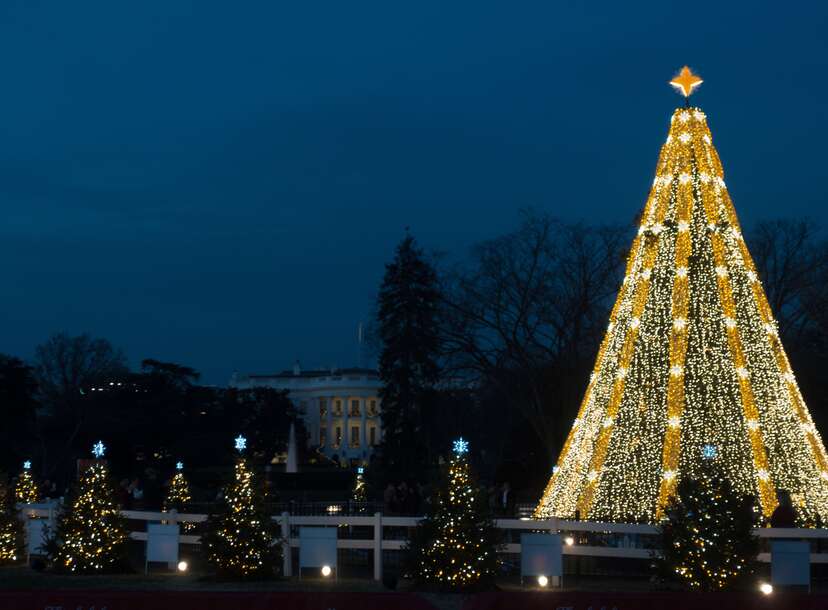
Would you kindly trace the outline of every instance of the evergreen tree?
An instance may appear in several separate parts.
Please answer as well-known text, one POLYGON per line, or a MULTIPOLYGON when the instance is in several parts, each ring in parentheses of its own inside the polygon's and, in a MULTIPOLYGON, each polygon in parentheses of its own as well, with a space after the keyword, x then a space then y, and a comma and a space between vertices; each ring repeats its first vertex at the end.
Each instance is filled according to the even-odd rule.
POLYGON ((15 488, 15 498, 17 503, 32 504, 37 503, 40 497, 36 481, 31 473, 31 462, 25 461, 23 469, 19 476, 15 488))
POLYGON ((423 404, 428 401, 439 376, 437 360, 440 342, 437 327, 438 308, 440 299, 435 269, 425 259, 412 236, 407 235, 397 248, 394 260, 388 264, 378 298, 378 322, 381 345, 379 372, 383 384, 380 394, 382 402, 383 439, 377 461, 377 470, 390 480, 409 477, 413 474, 421 476, 429 453, 427 428, 423 424, 423 404))
POLYGON ((25 556, 24 547, 25 541, 23 527, 23 522, 19 517, 15 502, 14 493, 4 484, 0 484, 0 565, 6 565, 18 562, 25 556))
POLYGON ((487 499, 476 484, 468 460, 468 444, 462 438, 454 442, 454 453, 443 474, 440 486, 434 492, 432 503, 424 519, 414 531, 408 551, 409 569, 420 583, 448 590, 460 590, 485 587, 493 582, 498 564, 496 553, 499 542, 499 535, 490 516, 487 499))
MULTIPOLYGON (((263 492, 256 484, 255 478, 244 457, 240 455, 236 462, 233 481, 225 487, 221 507, 218 512, 210 515, 206 524, 206 531, 202 539, 210 563, 219 577, 239 579, 272 577, 280 555, 280 546, 274 543, 276 528, 265 509, 263 492)), ((245 449, 243 441, 239 450, 245 449)))
POLYGON ((120 507, 117 502, 114 483, 111 479, 106 462, 100 459, 103 455, 103 444, 98 442, 93 453, 98 459, 83 472, 70 493, 67 506, 58 521, 54 539, 49 547, 53 549, 53 558, 57 570, 78 573, 98 573, 119 571, 125 568, 128 534, 125 520, 120 513, 120 507))
POLYGON ((38 402, 36 397, 38 389, 33 373, 33 369, 18 358, 0 354, 0 404, 3 410, 3 425, 0 429, 0 469, 5 470, 18 462, 19 456, 30 452, 36 435, 38 402))
POLYGON ((683 479, 677 486, 677 492, 665 509, 665 521, 661 527, 661 546, 663 554, 657 564, 662 577, 669 580, 678 580, 691 590, 713 591, 737 587, 753 572, 753 563, 759 550, 758 539, 752 534, 759 517, 759 511, 754 505, 754 498, 738 494, 712 458, 703 461, 694 476, 683 479))
MULTIPOLYGON (((177 471, 170 481, 169 487, 163 505, 164 512, 175 510, 180 513, 187 512, 188 506, 191 499, 189 484, 183 472, 183 465, 180 461, 176 466, 177 471)), ((190 531, 193 527, 193 522, 185 522, 181 524, 181 532, 190 531)))

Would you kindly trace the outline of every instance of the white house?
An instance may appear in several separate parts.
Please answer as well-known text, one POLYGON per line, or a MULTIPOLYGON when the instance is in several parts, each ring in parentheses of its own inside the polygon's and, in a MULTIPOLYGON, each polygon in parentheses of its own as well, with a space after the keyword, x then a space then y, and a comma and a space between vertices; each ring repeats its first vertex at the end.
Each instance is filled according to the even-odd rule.
POLYGON ((291 371, 260 375, 242 375, 234 373, 229 383, 230 387, 241 389, 265 387, 288 391, 288 396, 304 415, 311 446, 318 446, 323 453, 330 457, 335 456, 351 464, 357 464, 367 460, 373 449, 381 440, 380 400, 378 395, 381 384, 376 370, 361 368, 303 371, 297 362, 291 371))

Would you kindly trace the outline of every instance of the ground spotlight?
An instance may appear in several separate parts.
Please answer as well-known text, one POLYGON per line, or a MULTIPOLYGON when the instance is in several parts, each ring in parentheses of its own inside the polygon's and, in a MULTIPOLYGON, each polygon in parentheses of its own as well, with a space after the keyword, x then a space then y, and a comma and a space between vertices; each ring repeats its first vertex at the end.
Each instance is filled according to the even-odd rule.
POLYGON ((183 560, 177 564, 177 568, 179 572, 186 572, 188 569, 188 562, 183 560))
POLYGON ((564 539, 564 543, 568 546, 573 546, 575 542, 574 538, 572 536, 568 536, 564 539))
POLYGON ((321 573, 323 577, 328 577, 331 575, 332 571, 331 567, 327 565, 323 565, 321 569, 321 573))
POLYGON ((539 575, 537 579, 538 585, 541 587, 546 587, 548 584, 548 578, 544 575, 539 575))
POLYGON ((773 593, 773 586, 769 583, 764 582, 760 584, 759 588, 761 592, 765 595, 769 595, 773 593))

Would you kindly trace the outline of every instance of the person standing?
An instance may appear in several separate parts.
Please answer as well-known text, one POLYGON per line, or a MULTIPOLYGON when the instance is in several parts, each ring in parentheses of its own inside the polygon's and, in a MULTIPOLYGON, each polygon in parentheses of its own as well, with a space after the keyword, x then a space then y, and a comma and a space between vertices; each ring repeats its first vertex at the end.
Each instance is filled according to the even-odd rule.
POLYGON ((779 490, 777 493, 779 503, 771 515, 770 522, 772 528, 792 528, 796 527, 796 514, 790 494, 787 490, 779 490))
POLYGON ((512 498, 510 485, 508 481, 503 483, 500 492, 500 510, 503 515, 508 515, 510 511, 512 498))
POLYGON ((396 490, 393 483, 389 482, 383 494, 384 509, 387 514, 391 514, 394 511, 396 503, 396 490))

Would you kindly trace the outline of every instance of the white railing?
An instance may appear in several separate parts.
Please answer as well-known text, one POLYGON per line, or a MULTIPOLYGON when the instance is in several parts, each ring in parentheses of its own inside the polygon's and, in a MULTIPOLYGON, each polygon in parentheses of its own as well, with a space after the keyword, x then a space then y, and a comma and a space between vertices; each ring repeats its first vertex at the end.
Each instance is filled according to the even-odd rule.
MULTIPOLYGON (((373 515, 355 516, 320 516, 294 515, 285 512, 271 518, 280 525, 285 576, 292 576, 292 565, 290 549, 299 547, 299 538, 292 535, 291 528, 301 526, 340 527, 368 527, 373 529, 371 537, 361 538, 349 537, 337 539, 337 549, 360 549, 373 551, 374 580, 381 580, 383 571, 382 562, 382 551, 400 551, 408 541, 404 539, 385 537, 385 528, 414 528, 422 517, 385 516, 378 512, 373 515)), ((555 518, 544 520, 522 519, 495 519, 497 529, 508 531, 546 531, 557 533, 572 534, 573 539, 579 536, 598 535, 615 536, 617 545, 599 545, 577 542, 563 547, 563 555, 639 559, 648 559, 658 552, 654 545, 658 540, 652 540, 654 546, 641 546, 639 536, 658 536, 658 529, 650 525, 559 520, 555 518)), ((170 512, 136 511, 121 511, 124 517, 132 521, 180 523, 198 523, 207 520, 207 515, 170 512)), ((758 528, 754 531, 760 539, 776 538, 817 540, 828 539, 828 529, 773 528, 758 528)), ((55 506, 33 505, 19 505, 23 515, 30 519, 47 519, 54 521, 57 511, 55 506)), ((507 542, 500 549, 500 553, 521 553, 521 543, 507 542)), ((200 545, 200 535, 181 534, 180 544, 200 545)), ((811 553, 811 563, 828 563, 828 552, 811 553)), ((148 535, 145 530, 129 532, 132 540, 145 541, 148 535)), ((770 562, 770 553, 759 553, 758 560, 770 562)))

